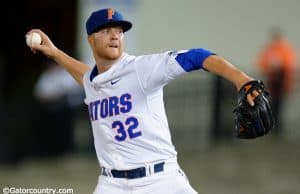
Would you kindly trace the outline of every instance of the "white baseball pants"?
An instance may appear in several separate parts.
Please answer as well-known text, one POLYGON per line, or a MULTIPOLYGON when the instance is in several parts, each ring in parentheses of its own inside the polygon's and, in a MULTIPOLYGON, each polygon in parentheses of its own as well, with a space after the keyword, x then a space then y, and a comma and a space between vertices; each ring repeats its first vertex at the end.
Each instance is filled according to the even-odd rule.
MULTIPOLYGON (((166 163, 162 172, 152 173, 147 174, 147 176, 140 178, 131 179, 121 178, 116 178, 109 176, 100 175, 99 178, 98 183, 95 189, 93 194, 198 194, 191 186, 184 172, 180 168, 176 161, 171 163, 166 163)), ((152 168, 152 166, 150 165, 147 167, 152 168)))

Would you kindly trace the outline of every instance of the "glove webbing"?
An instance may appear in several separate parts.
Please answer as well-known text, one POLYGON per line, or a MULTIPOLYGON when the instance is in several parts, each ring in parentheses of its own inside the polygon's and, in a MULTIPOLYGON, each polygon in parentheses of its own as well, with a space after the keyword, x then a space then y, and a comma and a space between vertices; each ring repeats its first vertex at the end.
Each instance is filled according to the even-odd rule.
POLYGON ((260 80, 254 80, 249 82, 248 82, 241 87, 240 93, 244 92, 246 97, 249 93, 251 93, 255 90, 259 93, 265 92, 265 88, 263 82, 260 80))

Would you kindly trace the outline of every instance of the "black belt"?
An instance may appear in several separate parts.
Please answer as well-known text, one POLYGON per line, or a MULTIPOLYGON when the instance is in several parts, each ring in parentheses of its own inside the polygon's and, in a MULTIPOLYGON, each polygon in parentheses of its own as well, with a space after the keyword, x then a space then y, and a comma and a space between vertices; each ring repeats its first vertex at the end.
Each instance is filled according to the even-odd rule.
MULTIPOLYGON (((125 178, 130 179, 141 178, 146 176, 146 167, 142 167, 138 168, 129 170, 110 170, 112 177, 117 178, 125 178)), ((164 166, 165 162, 161 162, 154 165, 154 173, 160 172, 164 170, 164 166)), ((105 176, 108 176, 105 168, 103 166, 102 172, 101 174, 105 176)))

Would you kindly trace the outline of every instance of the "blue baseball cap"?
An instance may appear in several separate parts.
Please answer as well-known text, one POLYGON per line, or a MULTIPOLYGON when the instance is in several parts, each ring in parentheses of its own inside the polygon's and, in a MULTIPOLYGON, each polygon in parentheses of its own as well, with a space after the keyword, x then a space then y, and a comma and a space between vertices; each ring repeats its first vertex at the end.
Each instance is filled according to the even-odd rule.
POLYGON ((132 26, 132 23, 123 19, 123 17, 120 13, 115 10, 111 8, 105 8, 107 9, 103 9, 96 11, 92 12, 86 22, 86 30, 88 35, 90 35, 95 32, 105 27, 114 26, 120 26, 123 30, 125 32, 129 30, 132 26))

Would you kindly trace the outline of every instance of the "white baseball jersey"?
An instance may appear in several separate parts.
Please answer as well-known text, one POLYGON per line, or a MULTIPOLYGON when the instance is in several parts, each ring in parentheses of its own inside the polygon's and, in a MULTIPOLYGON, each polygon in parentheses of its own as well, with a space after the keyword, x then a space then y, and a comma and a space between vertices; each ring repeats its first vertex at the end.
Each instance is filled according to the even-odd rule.
POLYGON ((93 70, 85 74, 83 80, 86 95, 85 102, 88 105, 90 118, 93 131, 95 147, 98 159, 101 165, 107 168, 122 170, 137 168, 146 163, 173 158, 176 158, 177 153, 172 143, 167 119, 164 107, 163 94, 163 87, 173 79, 189 71, 201 69, 204 59, 213 53, 203 49, 193 49, 188 51, 170 52, 140 56, 132 56, 124 53, 120 60, 105 72, 99 74, 96 65, 93 70))

